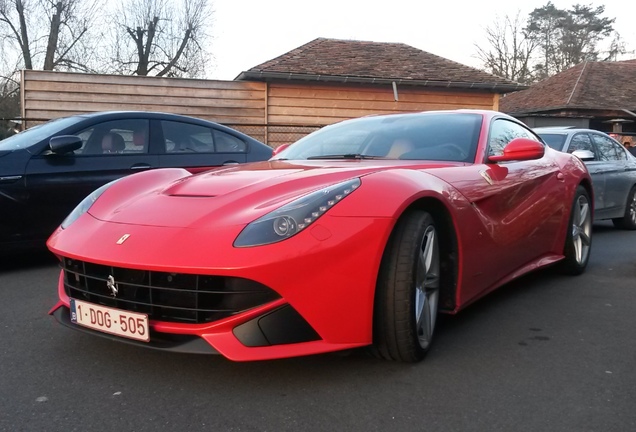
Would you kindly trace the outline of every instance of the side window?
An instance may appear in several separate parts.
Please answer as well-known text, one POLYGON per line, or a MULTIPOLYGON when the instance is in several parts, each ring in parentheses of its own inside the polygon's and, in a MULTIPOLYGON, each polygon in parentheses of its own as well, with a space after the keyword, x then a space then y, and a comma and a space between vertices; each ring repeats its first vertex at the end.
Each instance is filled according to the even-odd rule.
POLYGON ((607 137, 600 135, 596 134, 592 134, 592 139, 598 150, 599 160, 606 161, 620 160, 621 158, 619 154, 617 153, 617 149, 613 140, 607 137))
POLYGON ((136 154, 147 153, 148 149, 148 138, 149 124, 148 120, 140 119, 128 119, 124 120, 117 120, 100 123, 76 133, 82 140, 82 147, 75 153, 82 155, 115 154, 136 154))
POLYGON ((578 150, 587 150, 591 151, 594 155, 594 160, 599 160, 594 147, 591 140, 587 133, 576 133, 572 138, 568 147, 567 152, 572 153, 578 150))
POLYGON ((212 131, 210 128, 192 124, 172 121, 161 121, 165 145, 166 153, 181 153, 214 152, 214 143, 212 131))
MULTIPOLYGON (((618 159, 621 160, 628 160, 629 156, 627 156, 627 153, 629 150, 622 146, 621 146, 616 149, 616 154, 618 154, 618 159)), ((614 144, 617 145, 621 145, 619 144, 614 144)))
POLYGON ((621 144, 614 142, 613 145, 615 149, 617 157, 617 160, 628 160, 628 157, 625 149, 621 144))
POLYGON ((246 143, 242 140, 234 136, 219 130, 214 130, 214 139, 217 152, 222 153, 247 153, 247 147, 246 143))
POLYGON ((161 121, 165 142, 166 153, 238 153, 245 153, 247 150, 247 144, 238 138, 219 130, 203 126, 186 123, 171 121, 161 121))
POLYGON ((541 143, 541 141, 531 132, 522 126, 509 120, 501 119, 497 119, 492 123, 488 143, 488 156, 503 154, 503 150, 509 142, 516 138, 527 138, 541 143))

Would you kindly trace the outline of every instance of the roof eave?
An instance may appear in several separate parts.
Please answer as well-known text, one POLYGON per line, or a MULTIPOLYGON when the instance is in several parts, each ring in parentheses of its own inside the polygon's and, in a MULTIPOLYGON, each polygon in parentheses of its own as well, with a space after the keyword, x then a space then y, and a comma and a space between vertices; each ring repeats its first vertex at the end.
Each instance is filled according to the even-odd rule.
POLYGON ((623 108, 609 107, 598 107, 563 105, 565 106, 560 106, 537 108, 515 111, 504 111, 505 113, 515 117, 522 116, 531 116, 535 115, 540 116, 549 115, 555 111, 603 111, 622 111, 634 116, 636 116, 636 113, 623 108))
POLYGON ((527 85, 520 84, 489 82, 491 83, 479 82, 446 81, 393 78, 382 78, 335 75, 305 74, 290 72, 244 71, 235 78, 235 80, 257 80, 261 81, 282 80, 311 81, 346 83, 373 84, 393 84, 426 87, 495 90, 501 93, 527 89, 527 85))

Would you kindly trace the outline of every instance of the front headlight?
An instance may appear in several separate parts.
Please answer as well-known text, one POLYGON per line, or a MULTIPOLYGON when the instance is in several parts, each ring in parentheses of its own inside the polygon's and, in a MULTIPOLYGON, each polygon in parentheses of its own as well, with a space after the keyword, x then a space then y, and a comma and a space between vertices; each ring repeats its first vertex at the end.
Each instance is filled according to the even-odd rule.
POLYGON ((75 221, 83 214, 87 212, 96 200, 103 194, 106 189, 120 179, 116 179, 100 187, 94 191, 79 203, 75 208, 65 219, 61 224, 61 228, 65 229, 69 226, 75 221))
POLYGON ((281 241, 291 237, 309 226, 331 208, 359 187, 361 182, 359 178, 357 178, 324 188, 297 199, 263 216, 247 225, 238 236, 234 243, 234 247, 244 247, 264 245, 281 241))

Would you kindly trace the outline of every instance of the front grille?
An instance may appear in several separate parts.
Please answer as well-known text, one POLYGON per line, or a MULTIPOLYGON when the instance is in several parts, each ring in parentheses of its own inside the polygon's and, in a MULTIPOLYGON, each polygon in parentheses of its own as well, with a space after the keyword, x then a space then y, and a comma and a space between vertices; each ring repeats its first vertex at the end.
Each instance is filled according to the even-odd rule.
POLYGON ((278 294, 262 284, 243 278, 148 271, 100 265, 68 258, 63 258, 62 263, 65 291, 69 297, 101 305, 148 314, 150 320, 184 323, 206 323, 225 318, 280 298, 278 294), (116 297, 108 284, 109 277, 113 279, 117 290, 116 297))

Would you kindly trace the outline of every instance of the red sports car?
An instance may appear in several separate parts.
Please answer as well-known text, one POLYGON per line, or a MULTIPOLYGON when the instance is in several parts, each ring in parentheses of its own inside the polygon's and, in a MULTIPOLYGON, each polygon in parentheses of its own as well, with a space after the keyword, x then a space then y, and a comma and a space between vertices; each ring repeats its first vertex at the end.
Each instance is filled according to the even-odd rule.
POLYGON ((90 333, 153 348, 185 352, 218 353, 236 362, 313 354, 367 346, 382 358, 404 361, 420 361, 431 346, 438 312, 453 314, 498 287, 530 271, 557 263, 566 273, 581 274, 587 266, 591 244, 593 206, 591 180, 583 163, 577 157, 550 149, 523 123, 495 111, 458 110, 364 117, 325 127, 279 152, 269 161, 217 169, 193 175, 183 169, 162 169, 132 175, 103 186, 84 200, 51 236, 47 246, 60 258, 59 301, 50 312, 62 324, 90 333))

